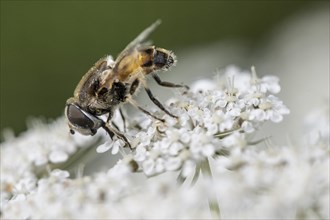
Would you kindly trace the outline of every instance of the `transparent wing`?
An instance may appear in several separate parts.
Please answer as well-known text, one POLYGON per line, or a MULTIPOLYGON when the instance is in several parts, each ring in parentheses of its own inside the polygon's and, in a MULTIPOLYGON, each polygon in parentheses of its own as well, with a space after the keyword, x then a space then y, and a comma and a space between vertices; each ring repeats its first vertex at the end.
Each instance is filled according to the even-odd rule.
POLYGON ((145 41, 148 36, 161 24, 161 20, 159 19, 152 24, 148 27, 142 32, 132 41, 128 44, 125 48, 118 56, 116 60, 117 61, 121 59, 124 55, 128 53, 132 50, 136 48, 144 41, 145 41))

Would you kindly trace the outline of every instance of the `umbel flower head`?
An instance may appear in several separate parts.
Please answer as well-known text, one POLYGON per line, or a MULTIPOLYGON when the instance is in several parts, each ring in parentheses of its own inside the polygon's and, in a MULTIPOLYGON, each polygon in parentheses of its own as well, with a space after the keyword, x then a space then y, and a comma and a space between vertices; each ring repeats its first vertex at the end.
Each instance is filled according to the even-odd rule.
POLYGON ((143 172, 148 176, 157 174, 168 171, 181 170, 181 174, 185 177, 192 173, 198 164, 206 160, 210 157, 214 157, 222 155, 227 155, 234 150, 243 150, 249 143, 246 135, 259 129, 262 124, 268 121, 277 123, 283 120, 283 115, 288 114, 289 110, 280 99, 274 95, 280 91, 279 81, 277 77, 269 76, 258 78, 253 67, 251 73, 241 71, 235 67, 228 67, 222 76, 218 76, 216 80, 210 81, 198 81, 192 85, 192 89, 188 91, 184 91, 180 96, 170 99, 167 103, 170 107, 172 112, 179 117, 177 119, 164 115, 165 123, 159 123, 158 121, 144 118, 134 124, 130 132, 134 133, 134 137, 133 143, 135 143, 134 159, 140 166, 143 172), (134 130, 134 127, 140 128, 134 130))
MULTIPOLYGON (((126 126, 126 135, 132 146, 132 150, 123 148, 124 143, 118 139, 110 140, 105 132, 100 131, 93 137, 70 135, 63 117, 50 124, 35 120, 25 133, 15 138, 7 134, 5 142, 1 144, 1 195, 0 216, 5 219, 100 219, 123 218, 127 219, 140 218, 197 218, 201 219, 217 217, 237 219, 250 218, 329 218, 329 145, 328 141, 329 115, 327 108, 321 125, 310 123, 308 134, 311 138, 307 147, 279 147, 272 145, 269 139, 264 139, 268 147, 264 148, 254 146, 264 140, 252 140, 251 136, 266 122, 280 122, 289 110, 276 95, 280 91, 279 78, 272 76, 258 77, 253 67, 251 72, 242 71, 235 67, 229 67, 211 81, 206 79, 195 82, 189 91, 183 91, 166 102, 168 108, 178 119, 171 117, 154 108, 152 113, 165 119, 165 124, 141 113, 131 118, 126 126), (99 153, 111 152, 113 155, 119 153, 124 157, 106 172, 97 172, 91 175, 84 175, 80 168, 90 153, 95 151, 99 153), (205 178, 198 178, 201 172, 205 178), (184 181, 189 184, 176 184, 184 181)), ((122 121, 114 117, 115 123, 120 125, 122 121)), ((113 159, 110 153, 109 160, 113 159)))

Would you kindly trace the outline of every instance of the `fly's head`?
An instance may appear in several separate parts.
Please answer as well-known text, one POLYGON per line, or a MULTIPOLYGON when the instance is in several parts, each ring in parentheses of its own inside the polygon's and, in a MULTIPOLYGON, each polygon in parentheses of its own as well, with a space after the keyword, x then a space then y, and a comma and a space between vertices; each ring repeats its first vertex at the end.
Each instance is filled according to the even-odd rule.
POLYGON ((71 134, 74 134, 76 131, 84 135, 94 135, 97 131, 104 123, 103 121, 94 114, 88 111, 81 108, 78 102, 76 102, 74 98, 69 98, 66 104, 65 111, 65 115, 67 119, 71 134))

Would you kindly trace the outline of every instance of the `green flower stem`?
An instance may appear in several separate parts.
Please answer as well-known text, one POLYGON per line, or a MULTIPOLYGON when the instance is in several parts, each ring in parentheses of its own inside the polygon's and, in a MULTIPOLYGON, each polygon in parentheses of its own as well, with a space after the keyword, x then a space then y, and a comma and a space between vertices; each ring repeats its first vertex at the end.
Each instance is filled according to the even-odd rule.
POLYGON ((100 144, 100 140, 99 140, 92 144, 91 145, 80 149, 72 155, 70 157, 65 163, 59 164, 50 164, 51 171, 52 170, 57 168, 58 169, 59 169, 71 171, 70 173, 72 174, 74 169, 75 168, 79 166, 81 170, 81 165, 83 162, 90 161, 93 154, 94 154, 95 150, 95 146, 97 146, 100 144))
MULTIPOLYGON (((208 195, 208 201, 211 214, 214 219, 221 219, 221 214, 217 198, 215 193, 212 193, 208 195)), ((204 175, 205 177, 210 179, 211 183, 212 181, 212 174, 209 162, 209 159, 207 159, 201 162, 201 171, 204 175)))

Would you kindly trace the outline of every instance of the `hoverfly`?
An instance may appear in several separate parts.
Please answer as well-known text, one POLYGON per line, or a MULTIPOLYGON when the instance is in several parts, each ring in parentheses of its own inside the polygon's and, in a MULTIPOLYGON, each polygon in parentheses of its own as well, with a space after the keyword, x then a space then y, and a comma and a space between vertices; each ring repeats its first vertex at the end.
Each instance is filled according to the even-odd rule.
POLYGON ((111 56, 106 56, 97 61, 93 67, 82 77, 74 92, 74 96, 68 99, 66 103, 65 113, 71 133, 72 135, 76 131, 84 135, 94 135, 100 127, 102 128, 110 135, 111 139, 115 135, 126 143, 130 147, 132 147, 125 136, 114 126, 110 126, 110 122, 113 116, 114 110, 124 103, 129 103, 143 112, 156 119, 164 122, 164 120, 155 116, 137 104, 132 97, 142 86, 154 104, 167 114, 173 117, 176 117, 167 110, 154 96, 146 84, 146 76, 151 75, 159 85, 167 87, 182 87, 189 88, 186 86, 162 81, 156 73, 161 70, 165 71, 175 64, 176 60, 175 55, 171 51, 144 43, 145 40, 160 23, 160 20, 158 20, 147 28, 132 41, 118 56, 113 63, 111 56), (98 116, 109 114, 106 123, 98 116))

